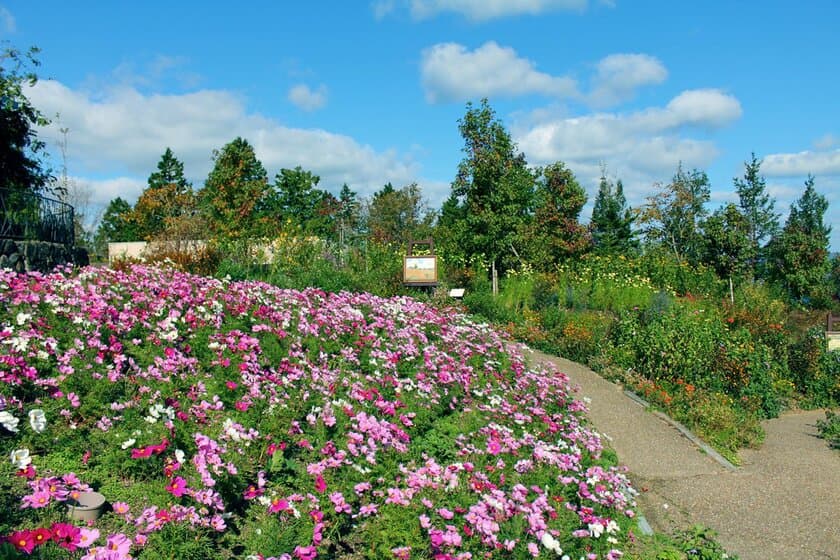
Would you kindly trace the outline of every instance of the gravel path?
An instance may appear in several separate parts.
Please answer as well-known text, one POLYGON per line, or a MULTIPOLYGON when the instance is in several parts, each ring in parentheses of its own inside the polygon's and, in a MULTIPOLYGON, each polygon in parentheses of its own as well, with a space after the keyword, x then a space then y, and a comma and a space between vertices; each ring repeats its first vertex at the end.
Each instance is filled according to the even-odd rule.
POLYGON ((590 418, 597 429, 606 436, 622 463, 629 467, 631 478, 640 493, 638 500, 643 513, 655 530, 665 532, 699 523, 716 531, 723 547, 744 559, 840 559, 840 454, 830 449, 824 440, 817 438, 816 421, 825 417, 823 411, 791 412, 764 423, 767 439, 759 449, 740 451, 742 465, 733 473, 702 452, 671 425, 627 397, 619 386, 605 380, 583 365, 533 351, 535 361, 551 363, 580 387, 580 396, 590 398, 590 418))

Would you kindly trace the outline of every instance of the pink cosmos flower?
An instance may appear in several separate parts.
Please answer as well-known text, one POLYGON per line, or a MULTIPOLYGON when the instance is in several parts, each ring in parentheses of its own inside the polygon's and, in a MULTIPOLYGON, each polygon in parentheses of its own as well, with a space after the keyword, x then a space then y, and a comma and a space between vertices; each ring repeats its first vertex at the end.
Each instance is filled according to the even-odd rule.
POLYGON ((294 550, 294 556, 300 560, 314 560, 317 556, 317 549, 313 546, 305 546, 307 547, 296 546, 294 550))
POLYGON ((124 515, 129 513, 130 507, 126 502, 116 502, 112 504, 112 508, 115 513, 119 515, 124 515))
POLYGON ((320 493, 324 493, 326 490, 327 486, 325 480, 320 474, 316 476, 315 489, 320 493))
POLYGON ((124 533, 116 533, 108 537, 106 541, 106 549, 123 557, 127 557, 131 546, 131 541, 124 533))
POLYGON ((186 491, 187 487, 187 483, 185 479, 181 477, 175 477, 166 487, 167 491, 169 491, 173 496, 177 497, 181 497, 186 491))
POLYGON ((271 503, 268 509, 269 513, 276 513, 288 510, 289 508, 289 504, 287 500, 279 498, 275 498, 271 503))
POLYGON ((80 530, 78 546, 82 548, 88 548, 99 538, 100 534, 99 530, 94 528, 89 529, 87 528, 80 528, 80 530))

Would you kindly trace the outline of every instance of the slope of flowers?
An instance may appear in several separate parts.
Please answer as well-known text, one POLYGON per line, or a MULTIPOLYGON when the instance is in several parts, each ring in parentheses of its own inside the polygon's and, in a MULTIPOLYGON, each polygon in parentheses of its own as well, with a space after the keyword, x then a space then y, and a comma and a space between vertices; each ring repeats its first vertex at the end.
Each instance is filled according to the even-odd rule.
POLYGON ((584 405, 571 396, 567 377, 555 371, 534 370, 494 332, 455 313, 443 313, 408 298, 381 299, 370 295, 282 290, 263 283, 218 281, 164 269, 137 266, 125 271, 92 268, 43 275, 0 272, 0 442, 7 458, 0 469, 0 534, 6 554, 93 558, 234 557, 298 559, 329 558, 618 558, 632 532, 633 492, 622 473, 600 461, 600 437, 584 425, 584 405), (108 498, 109 510, 91 525, 67 521, 67 500, 92 487, 108 498))

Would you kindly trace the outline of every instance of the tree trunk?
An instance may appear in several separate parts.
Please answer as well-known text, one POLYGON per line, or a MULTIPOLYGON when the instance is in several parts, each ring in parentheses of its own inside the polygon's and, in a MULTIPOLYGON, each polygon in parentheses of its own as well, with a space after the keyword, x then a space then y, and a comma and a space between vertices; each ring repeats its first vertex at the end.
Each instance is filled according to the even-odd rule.
POLYGON ((498 278, 495 259, 492 262, 492 292, 494 297, 498 295, 498 278))

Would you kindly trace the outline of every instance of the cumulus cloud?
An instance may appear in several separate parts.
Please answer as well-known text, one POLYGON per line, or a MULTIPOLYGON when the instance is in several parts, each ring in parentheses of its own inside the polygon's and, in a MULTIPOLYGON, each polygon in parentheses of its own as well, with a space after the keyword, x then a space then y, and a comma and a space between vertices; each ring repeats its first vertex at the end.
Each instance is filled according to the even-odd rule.
POLYGON ((740 102, 732 96, 717 90, 689 90, 679 94, 663 107, 654 107, 630 113, 597 113, 581 116, 562 116, 544 112, 545 120, 521 119, 512 129, 516 140, 531 164, 542 165, 561 160, 567 163, 585 183, 594 183, 600 174, 600 163, 606 163, 612 172, 622 179, 632 202, 639 203, 654 182, 668 180, 680 163, 687 167, 705 168, 718 156, 718 149, 712 141, 691 138, 685 134, 692 128, 717 128, 732 122, 741 116, 740 102))
POLYGON ((820 151, 804 151, 796 153, 783 153, 767 155, 763 160, 761 170, 765 175, 781 177, 786 176, 803 176, 808 174, 833 176, 840 175, 840 149, 820 151))
POLYGON ((541 94, 551 96, 577 96, 576 80, 566 77, 557 77, 537 71, 533 62, 518 56, 514 49, 500 46, 492 40, 472 51, 457 43, 440 43, 426 49, 422 52, 421 69, 421 80, 427 99, 430 103, 457 101, 486 96, 514 96, 528 94, 541 94))
POLYGON ((16 21, 13 15, 7 8, 0 6, 0 31, 8 33, 15 33, 17 29, 16 26, 16 21))
POLYGON ((441 13, 448 12, 459 14, 470 20, 479 22, 508 16, 525 15, 536 15, 550 11, 566 10, 583 11, 587 6, 588 0, 411 0, 410 7, 412 17, 419 20, 431 18, 441 13))
POLYGON ((113 198, 120 197, 127 201, 132 202, 137 199, 146 186, 146 180, 135 177, 121 177, 123 176, 105 179, 95 179, 83 177, 71 177, 69 178, 76 186, 79 191, 90 194, 90 204, 95 207, 101 207, 106 206, 113 198))
POLYGON ((327 99, 327 88, 323 84, 314 90, 305 84, 297 84, 290 89, 287 96, 289 101, 299 108, 305 111, 313 111, 321 108, 326 105, 327 99))
POLYGON ((593 105, 601 107, 610 106, 633 97, 635 90, 642 86, 659 84, 664 82, 668 74, 664 66, 657 58, 644 54, 620 54, 608 55, 596 65, 596 74, 592 80, 593 89, 589 96, 589 102, 593 105))
MULTIPOLYGON (((378 151, 350 137, 322 130, 293 128, 247 111, 242 99, 228 91, 208 90, 179 95, 143 94, 130 87, 121 87, 101 92, 74 90, 57 81, 43 80, 26 93, 44 114, 61 113, 61 127, 68 127, 68 160, 73 175, 139 177, 144 183, 166 147, 171 147, 196 185, 200 186, 212 166, 211 153, 240 135, 253 144, 257 155, 272 175, 282 167, 302 166, 321 176, 323 185, 328 187, 346 182, 363 194, 379 188, 387 181, 402 185, 416 178, 418 167, 412 160, 393 151, 378 151)), ((38 133, 45 140, 57 137, 59 132, 53 127, 38 133)))

